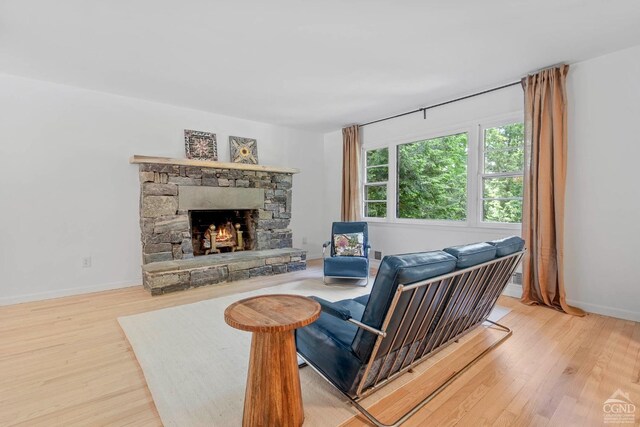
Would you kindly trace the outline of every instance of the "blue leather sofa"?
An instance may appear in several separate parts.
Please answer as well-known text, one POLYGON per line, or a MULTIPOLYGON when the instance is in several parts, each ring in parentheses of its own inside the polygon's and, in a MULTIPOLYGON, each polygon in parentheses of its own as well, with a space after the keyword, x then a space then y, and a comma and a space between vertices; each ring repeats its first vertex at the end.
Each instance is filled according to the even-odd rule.
POLYGON ((314 368, 352 400, 363 397, 386 379, 391 379, 480 324, 485 320, 518 264, 523 253, 524 240, 514 236, 505 239, 446 248, 442 251, 386 256, 382 261, 369 295, 333 302, 314 297, 321 304, 323 312, 317 322, 296 331, 297 352, 314 368))

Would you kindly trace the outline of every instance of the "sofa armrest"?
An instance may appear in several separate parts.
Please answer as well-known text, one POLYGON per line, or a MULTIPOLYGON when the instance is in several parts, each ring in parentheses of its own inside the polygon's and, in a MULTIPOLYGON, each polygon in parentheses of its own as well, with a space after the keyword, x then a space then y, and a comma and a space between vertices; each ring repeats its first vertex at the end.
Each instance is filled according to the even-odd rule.
POLYGON ((318 302, 321 307, 323 312, 346 321, 350 319, 351 315, 350 311, 344 308, 340 307, 335 304, 331 302, 318 297, 312 296, 311 298, 318 302))
POLYGON ((386 338, 386 332, 377 329, 363 323, 357 320, 352 318, 349 310, 343 308, 338 306, 334 303, 315 296, 311 296, 312 299, 318 302, 321 306, 322 311, 337 318, 347 321, 354 324, 358 327, 367 331, 386 338))

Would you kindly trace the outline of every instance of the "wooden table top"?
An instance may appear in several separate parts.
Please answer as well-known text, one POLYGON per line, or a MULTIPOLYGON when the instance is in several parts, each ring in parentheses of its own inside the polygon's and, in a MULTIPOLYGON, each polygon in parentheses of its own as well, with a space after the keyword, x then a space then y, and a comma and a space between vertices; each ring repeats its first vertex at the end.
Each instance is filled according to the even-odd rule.
POLYGON ((302 327, 314 322, 320 316, 321 308, 318 302, 303 296, 280 294, 272 294, 253 297, 240 300, 227 307, 224 314, 225 322, 236 329, 253 332, 282 332, 302 327))

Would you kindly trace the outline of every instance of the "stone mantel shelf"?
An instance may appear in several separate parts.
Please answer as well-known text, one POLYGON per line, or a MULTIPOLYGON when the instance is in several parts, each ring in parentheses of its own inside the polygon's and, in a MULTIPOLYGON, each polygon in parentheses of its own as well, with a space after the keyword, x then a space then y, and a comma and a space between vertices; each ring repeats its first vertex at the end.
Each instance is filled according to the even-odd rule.
POLYGON ((300 170, 296 168, 288 168, 250 164, 209 161, 189 159, 180 159, 161 157, 135 155, 130 158, 130 164, 164 164, 185 166, 202 167, 221 169, 231 169, 257 171, 271 172, 289 174, 295 174, 300 172, 300 170))

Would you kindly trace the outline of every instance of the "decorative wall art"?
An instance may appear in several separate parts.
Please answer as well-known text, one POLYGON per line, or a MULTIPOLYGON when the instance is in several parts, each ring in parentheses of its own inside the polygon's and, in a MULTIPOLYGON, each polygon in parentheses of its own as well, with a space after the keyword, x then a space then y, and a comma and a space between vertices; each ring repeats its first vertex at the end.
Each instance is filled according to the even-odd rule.
POLYGON ((186 157, 190 159, 216 161, 218 160, 217 147, 216 134, 208 132, 189 130, 184 129, 184 132, 186 157))
POLYGON ((258 164, 257 147, 257 141, 254 139, 231 136, 229 137, 230 147, 230 155, 231 161, 237 163, 258 164))

